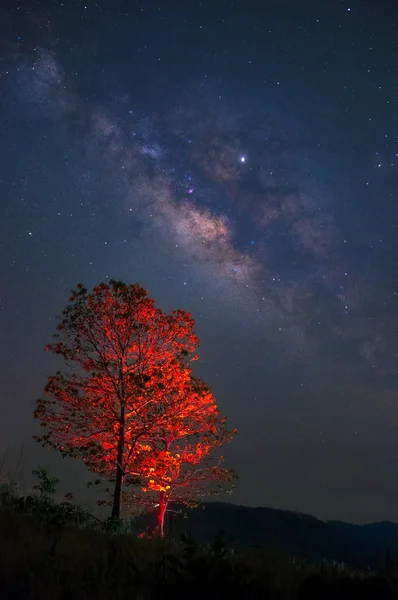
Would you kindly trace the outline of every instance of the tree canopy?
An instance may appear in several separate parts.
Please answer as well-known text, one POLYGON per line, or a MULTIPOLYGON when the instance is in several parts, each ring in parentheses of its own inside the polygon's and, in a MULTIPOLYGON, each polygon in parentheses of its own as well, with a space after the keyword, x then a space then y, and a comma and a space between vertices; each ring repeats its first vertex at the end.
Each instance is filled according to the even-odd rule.
MULTIPOLYGON (((36 439, 44 445, 56 449, 64 456, 82 458, 88 468, 113 484, 112 517, 120 517, 122 488, 134 484, 158 493, 166 506, 172 495, 179 499, 183 490, 196 488, 205 470, 197 470, 196 465, 233 435, 225 430, 225 420, 220 417, 214 398, 205 384, 192 376, 191 362, 197 359, 198 339, 194 332, 194 320, 188 312, 178 310, 165 314, 138 284, 127 284, 113 280, 108 283, 101 283, 90 292, 81 284, 77 286, 60 318, 54 342, 45 348, 64 359, 64 367, 49 378, 42 398, 38 400, 34 415, 47 431, 36 439)), ((207 472, 225 479, 230 477, 217 466, 218 459, 207 472)))

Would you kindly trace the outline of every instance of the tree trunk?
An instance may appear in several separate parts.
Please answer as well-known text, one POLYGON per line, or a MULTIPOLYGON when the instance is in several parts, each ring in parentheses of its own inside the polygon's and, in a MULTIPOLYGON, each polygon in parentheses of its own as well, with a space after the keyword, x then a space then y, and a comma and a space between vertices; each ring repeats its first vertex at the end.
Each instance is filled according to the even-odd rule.
POLYGON ((124 407, 122 407, 121 414, 120 427, 118 443, 117 461, 116 468, 116 472, 112 511, 111 518, 120 518, 121 510, 121 497, 122 487, 124 472, 123 466, 124 436, 124 422, 125 420, 124 407))
POLYGON ((167 507, 167 501, 164 496, 164 492, 160 492, 159 494, 159 498, 158 519, 158 529, 160 537, 163 538, 164 536, 164 523, 165 515, 167 507))

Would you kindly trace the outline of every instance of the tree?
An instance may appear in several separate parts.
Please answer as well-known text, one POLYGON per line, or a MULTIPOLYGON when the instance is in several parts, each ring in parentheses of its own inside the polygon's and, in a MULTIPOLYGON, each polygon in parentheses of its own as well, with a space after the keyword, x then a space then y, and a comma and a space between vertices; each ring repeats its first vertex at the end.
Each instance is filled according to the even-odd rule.
POLYGON ((32 474, 37 477, 38 483, 32 487, 39 492, 39 497, 41 501, 48 501, 50 497, 55 495, 59 481, 59 479, 55 477, 50 475, 48 468, 43 466, 39 466, 38 468, 32 471, 32 474))
POLYGON ((203 495, 225 491, 226 485, 236 478, 234 471, 221 468, 223 457, 217 454, 217 450, 232 439, 237 432, 227 430, 225 417, 221 416, 213 395, 208 386, 200 379, 192 376, 190 368, 175 362, 163 377, 157 380, 162 390, 158 395, 158 420, 156 426, 140 439, 140 448, 142 455, 141 472, 144 478, 141 494, 125 492, 125 503, 135 504, 156 509, 159 535, 164 536, 164 518, 170 502, 194 506, 203 495))
POLYGON ((90 294, 81 283, 73 292, 67 307, 63 312, 55 336, 57 341, 45 347, 65 360, 64 368, 48 379, 43 398, 38 400, 34 415, 46 429, 45 435, 34 437, 43 445, 56 449, 64 456, 81 457, 91 471, 99 474, 113 484, 112 517, 120 518, 122 486, 124 482, 135 481, 141 474, 139 466, 141 460, 139 439, 153 429, 159 417, 157 396, 166 372, 175 370, 175 364, 186 364, 197 358, 195 352, 199 341, 193 331, 194 321, 189 313, 179 310, 166 314, 157 308, 145 290, 137 284, 129 285, 113 280, 108 284, 100 283, 90 294))

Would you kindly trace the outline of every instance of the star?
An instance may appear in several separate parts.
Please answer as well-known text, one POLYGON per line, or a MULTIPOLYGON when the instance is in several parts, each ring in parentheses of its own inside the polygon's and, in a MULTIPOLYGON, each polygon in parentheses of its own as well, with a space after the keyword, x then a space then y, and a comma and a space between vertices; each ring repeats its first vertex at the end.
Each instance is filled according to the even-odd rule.
POLYGON ((396 43, 389 3, 368 2, 365 12, 349 2, 320 1, 315 14, 310 0, 281 2, 245 3, 244 16, 237 3, 228 3, 228 17, 215 18, 205 1, 187 3, 178 20, 166 0, 161 11, 142 1, 131 16, 111 2, 101 15, 100 3, 83 3, 77 13, 67 2, 33 3, 28 20, 17 15, 21 7, 0 16, 9 26, 4 34, 0 82, 7 80, 0 118, 1 201, 4 215, 0 220, 2 295, 0 316, 3 404, 0 408, 0 439, 6 443, 31 424, 31 401, 43 392, 30 361, 49 376, 48 356, 40 357, 40 347, 52 335, 47 320, 62 311, 71 287, 80 280, 88 286, 113 278, 143 285, 160 308, 191 310, 201 342, 199 357, 233 427, 240 428, 241 453, 231 448, 231 467, 236 467, 245 483, 237 486, 236 503, 272 503, 326 517, 358 520, 396 519, 398 480, 390 479, 388 496, 377 496, 389 467, 386 446, 394 447, 397 430, 386 415, 398 396, 395 346, 398 335, 396 235, 397 231, 398 140, 393 127, 397 97, 393 78, 396 43), (251 448, 262 449, 263 423, 268 423, 270 454, 277 457, 278 475, 268 487, 273 461, 264 461, 253 475, 251 448), (347 423, 342 407, 357 402, 349 417, 372 424, 367 440, 357 435, 360 452, 350 455, 351 424, 359 431, 361 423, 347 423), (311 435, 323 428, 329 447, 317 462, 312 461, 311 435), (329 472, 334 479, 333 495, 314 494, 320 473, 329 472), (304 478, 290 476, 288 448, 296 448, 297 473, 307 464, 304 478), (289 425, 299 419, 308 425, 306 440, 297 437, 289 425), (381 467, 370 474, 365 468, 370 446, 381 467), (8 348, 24 348, 24 361, 17 362, 8 348), (376 492, 365 505, 362 501, 370 484, 376 492), (109 20, 105 44, 98 43, 109 20), (301 381, 309 394, 300 400, 301 381), (258 398, 250 408, 244 398, 258 398), (173 44, 166 43, 173 30, 173 44))

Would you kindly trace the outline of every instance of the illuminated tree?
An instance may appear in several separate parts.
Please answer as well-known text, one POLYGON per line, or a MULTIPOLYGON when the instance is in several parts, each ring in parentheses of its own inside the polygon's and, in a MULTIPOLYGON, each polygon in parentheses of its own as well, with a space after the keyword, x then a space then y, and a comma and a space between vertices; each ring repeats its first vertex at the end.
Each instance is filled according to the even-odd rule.
POLYGON ((126 504, 137 504, 150 508, 156 508, 159 534, 163 537, 165 513, 170 502, 181 504, 195 505, 202 496, 227 490, 231 481, 237 477, 234 471, 221 468, 223 457, 216 451, 230 441, 237 432, 227 430, 225 418, 221 416, 213 395, 207 385, 199 379, 192 376, 189 368, 176 362, 158 381, 161 388, 158 394, 158 419, 155 427, 140 439, 140 449, 142 456, 140 470, 145 482, 141 487, 141 494, 125 492, 126 504))
MULTIPOLYGON (((146 454, 142 451, 140 439, 151 431, 159 420, 159 395, 166 373, 176 373, 175 364, 187 364, 196 358, 195 351, 198 345, 198 339, 193 332, 194 322, 189 313, 179 310, 166 314, 160 310, 142 287, 111 280, 109 284, 101 283, 89 294, 82 284, 78 285, 61 317, 55 336, 58 340, 45 348, 64 358, 65 368, 49 378, 43 398, 39 399, 34 415, 46 429, 45 435, 35 437, 42 445, 57 449, 64 456, 81 457, 92 472, 98 473, 113 484, 112 517, 120 517, 122 486, 141 475, 140 464, 146 454)), ((168 383, 178 386, 169 376, 168 383)))

